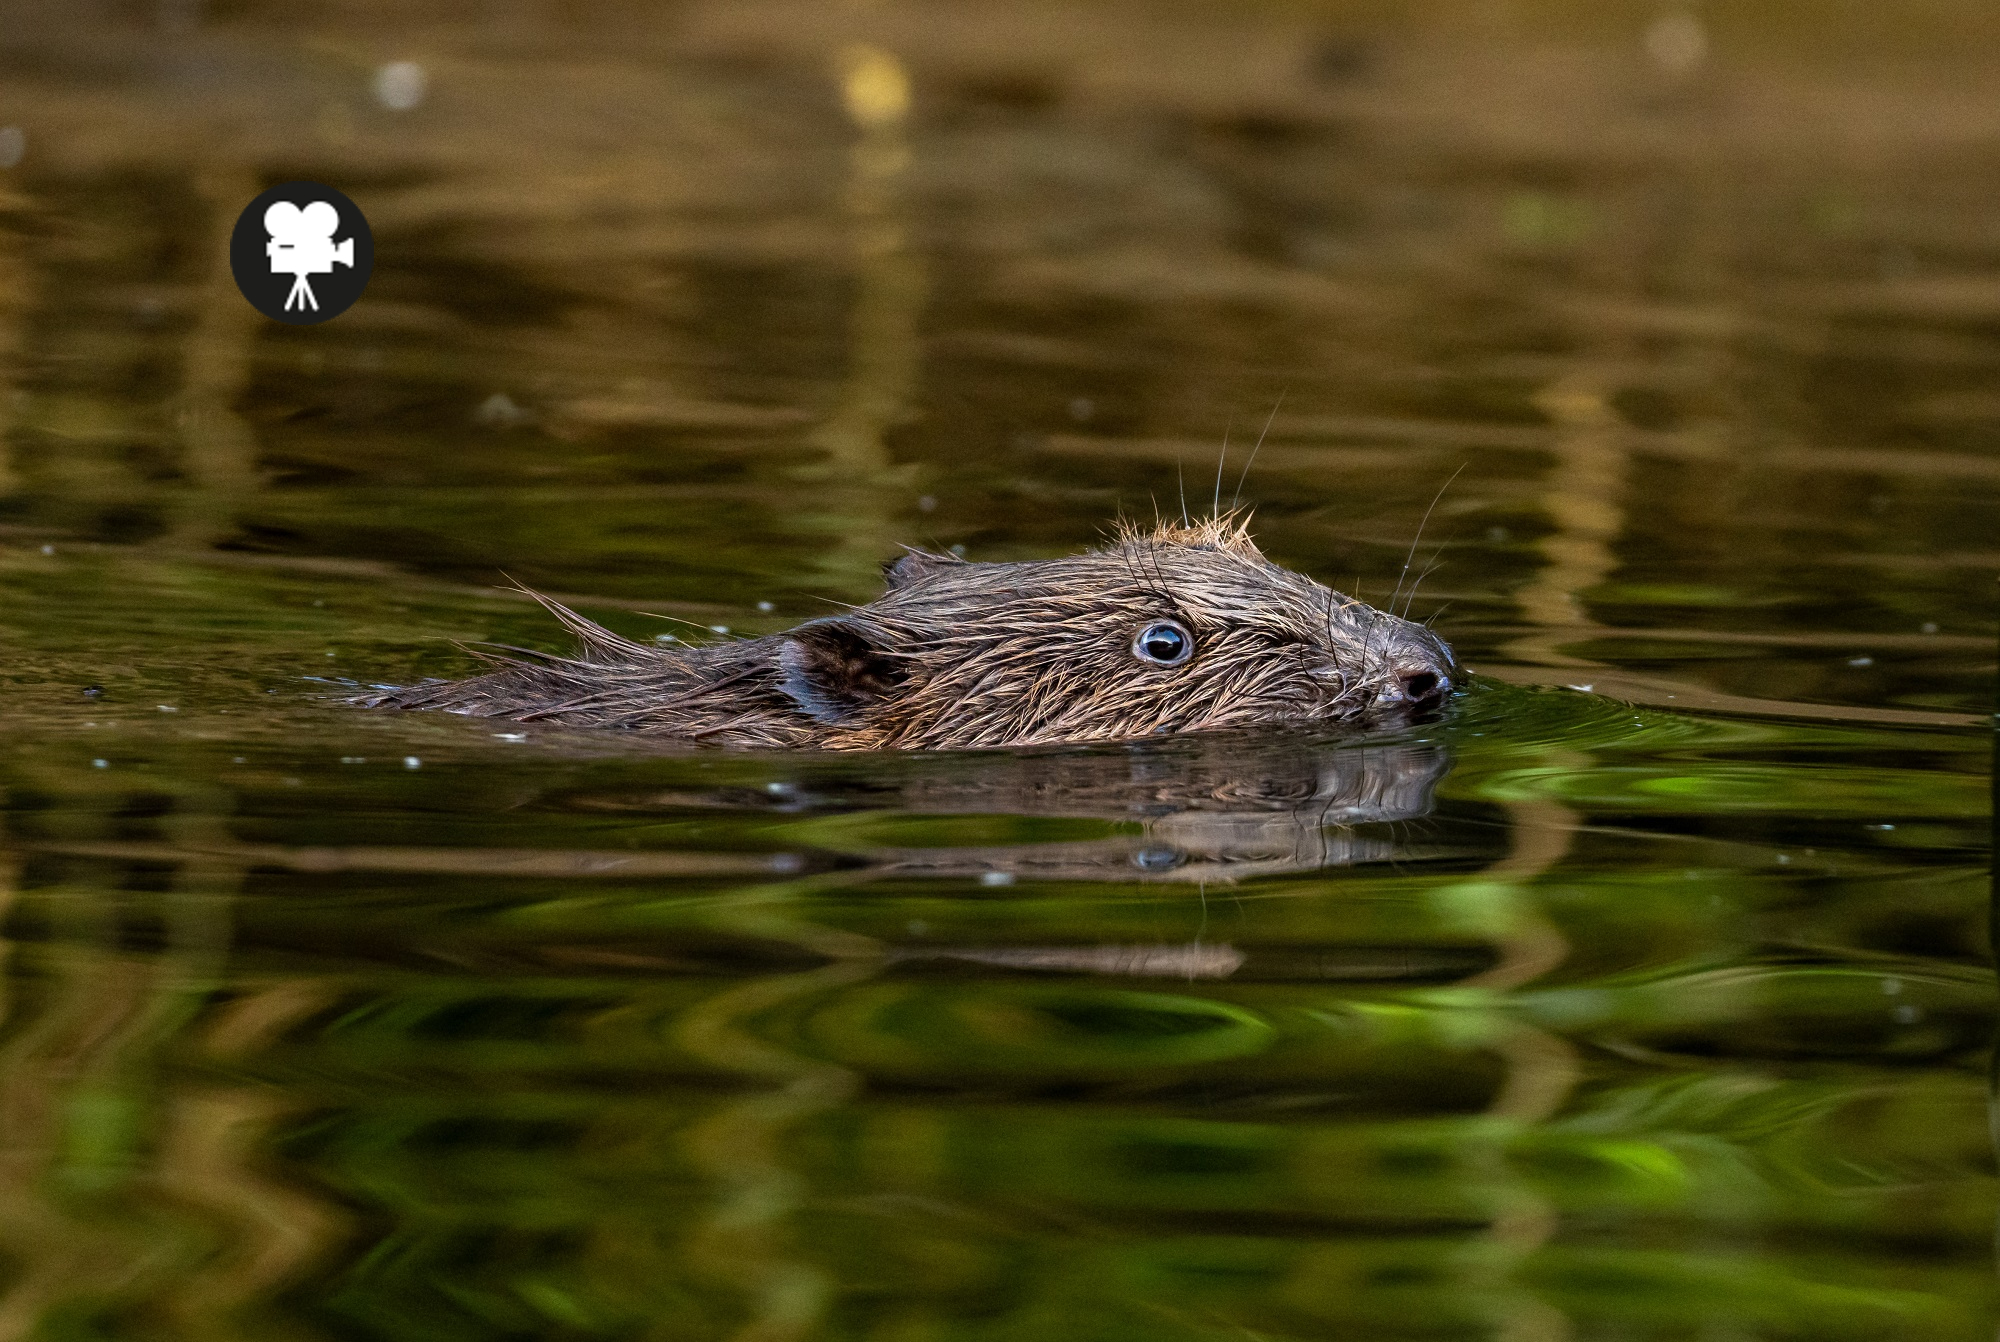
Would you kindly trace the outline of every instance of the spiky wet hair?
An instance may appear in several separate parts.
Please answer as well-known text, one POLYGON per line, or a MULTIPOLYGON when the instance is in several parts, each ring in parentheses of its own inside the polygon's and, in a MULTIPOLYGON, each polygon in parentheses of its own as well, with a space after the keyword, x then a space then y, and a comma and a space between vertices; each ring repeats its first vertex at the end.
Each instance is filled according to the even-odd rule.
POLYGON ((583 644, 574 657, 513 651, 489 674, 393 691, 363 702, 588 727, 619 728, 714 745, 838 749, 954 749, 1116 740, 1166 733, 1346 719, 1433 705, 1448 691, 1455 669, 1448 648, 1426 629, 1333 591, 1265 559, 1236 515, 1182 525, 1122 526, 1102 549, 1051 560, 982 564, 914 549, 887 567, 887 591, 867 605, 766 637, 664 648, 629 641, 544 598, 544 602, 583 644), (1181 660, 1148 659, 1139 644, 1142 632, 1176 627, 1191 649, 1162 634, 1181 660))

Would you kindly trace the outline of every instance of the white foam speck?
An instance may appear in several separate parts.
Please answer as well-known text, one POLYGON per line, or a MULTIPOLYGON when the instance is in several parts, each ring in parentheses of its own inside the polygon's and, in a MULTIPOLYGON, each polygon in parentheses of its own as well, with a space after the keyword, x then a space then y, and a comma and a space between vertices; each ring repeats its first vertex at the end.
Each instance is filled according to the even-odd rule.
POLYGON ((415 108, 424 100, 427 90, 428 76, 424 66, 412 61, 395 61, 379 67, 374 76, 373 90, 376 100, 387 109, 398 111, 405 111, 415 108))

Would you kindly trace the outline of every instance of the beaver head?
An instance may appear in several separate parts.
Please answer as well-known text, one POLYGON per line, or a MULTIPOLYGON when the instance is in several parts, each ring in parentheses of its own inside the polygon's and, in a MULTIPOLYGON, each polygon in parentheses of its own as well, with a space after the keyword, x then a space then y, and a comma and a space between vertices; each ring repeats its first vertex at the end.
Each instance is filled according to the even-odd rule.
POLYGON ((1225 521, 1123 533, 1105 549, 1061 559, 1012 563, 975 563, 916 551, 889 567, 887 593, 866 607, 789 631, 779 652, 784 692, 836 738, 866 745, 956 747, 1122 739, 1153 734, 1343 718, 1436 706, 1448 692, 1455 669, 1448 648, 1426 629, 1346 597, 1264 558, 1241 525, 1225 521))
POLYGON ((579 658, 540 658, 466 681, 422 685, 376 697, 370 703, 639 730, 714 744, 787 747, 951 749, 1117 740, 1160 734, 1317 721, 1407 717, 1439 706, 1458 672, 1447 646, 1421 626, 1370 607, 1266 560, 1237 519, 1221 518, 1190 525, 1123 530, 1104 549, 1052 560, 984 564, 914 550, 887 568, 888 591, 868 605, 761 638, 672 650, 636 644, 552 605, 585 642, 579 658))

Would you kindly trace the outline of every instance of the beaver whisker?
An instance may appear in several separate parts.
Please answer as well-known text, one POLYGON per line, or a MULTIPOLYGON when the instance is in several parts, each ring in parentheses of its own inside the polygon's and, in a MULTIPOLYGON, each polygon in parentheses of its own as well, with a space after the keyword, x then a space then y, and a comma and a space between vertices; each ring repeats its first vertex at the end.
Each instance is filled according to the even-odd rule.
POLYGON ((1149 541, 1133 547, 1135 558, 1135 582, 1145 594, 1169 609, 1168 613, 1173 614, 1173 600, 1157 548, 1149 541), (1146 583, 1139 583, 1136 570, 1145 568, 1150 564, 1150 571, 1146 575, 1146 583))
POLYGON ((1404 608, 1401 614, 1404 619, 1408 618, 1423 581, 1441 565, 1443 547, 1440 546, 1432 561, 1419 575, 1404 603, 1404 608))
POLYGON ((1467 467, 1469 461, 1461 464, 1440 488, 1422 518, 1414 536, 1388 607, 1390 612, 1394 614, 1397 597, 1401 595, 1402 581, 1407 575, 1430 517, 1450 486, 1467 467))
POLYGON ((1211 516, 1217 518, 1221 517, 1220 502, 1220 486, 1224 467, 1226 464, 1230 433, 1233 426, 1233 413, 1226 418, 1224 434, 1218 459, 1211 516))
POLYGON ((1283 402, 1290 389, 1286 388, 1280 392, 1247 461, 1242 469, 1232 500, 1232 509, 1240 502, 1243 487, 1252 466, 1283 402))

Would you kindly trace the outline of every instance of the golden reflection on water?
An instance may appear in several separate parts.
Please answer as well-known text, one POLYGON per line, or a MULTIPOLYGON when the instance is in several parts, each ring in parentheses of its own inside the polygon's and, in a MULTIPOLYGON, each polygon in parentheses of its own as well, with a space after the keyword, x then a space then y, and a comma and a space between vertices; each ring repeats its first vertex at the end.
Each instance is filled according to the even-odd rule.
MULTIPOLYGON (((0 1112, 5 1119, 10 1248, 26 1269, 0 1307, 0 1336, 29 1335, 65 1301, 93 1291, 115 1296, 156 1290, 200 1260, 205 1271, 184 1288, 167 1290, 163 1307, 186 1324, 205 1319, 207 1309, 242 1305, 298 1267, 318 1237, 309 1228, 325 1218, 308 1203, 266 1189, 244 1164, 267 1131, 271 1095, 212 1093, 162 1083, 159 1067, 225 977, 230 948, 231 908, 245 869, 225 857, 181 857, 155 901, 161 934, 159 949, 142 957, 119 948, 120 917, 102 888, 83 882, 52 892, 72 935, 48 956, 41 981, 50 994, 31 1014, 13 1004, 14 1028, 0 1056, 0 1112), (202 1222, 214 1222, 221 1255, 202 1251, 202 1222)), ((227 791, 189 781, 174 790, 161 829, 197 849, 226 833, 227 791)), ((82 837, 107 828, 112 818, 103 810, 73 815, 68 829, 82 837)))
POLYGON ((179 391, 166 410, 176 436, 183 481, 173 516, 156 542, 166 548, 201 551, 234 535, 236 520, 260 484, 255 433, 236 408, 250 385, 256 337, 264 322, 237 289, 227 261, 229 236, 241 201, 255 198, 262 188, 256 177, 234 164, 194 172, 191 179, 209 225, 198 252, 204 259, 194 301, 194 324, 187 337, 179 391))
POLYGON ((829 1275, 799 1253, 791 1218, 809 1197, 805 1181, 785 1160, 780 1140, 799 1121, 849 1102, 861 1091, 861 1079, 849 1069, 784 1051, 744 1029, 745 1020, 788 1000, 842 987, 872 976, 880 958, 853 939, 796 930, 800 942, 844 956, 844 962, 802 975, 754 980, 708 999, 682 1017, 676 1029, 681 1042, 697 1056, 777 1088, 717 1107, 685 1136, 690 1155, 720 1185, 717 1210, 690 1240, 689 1253, 701 1270, 739 1286, 751 1302, 751 1319, 733 1336, 741 1342, 782 1342, 811 1335, 820 1326, 838 1288, 829 1275))
POLYGON ((840 509, 833 521, 833 542, 820 564, 833 577, 850 581, 873 574, 899 533, 895 513, 882 508, 890 486, 904 482, 913 472, 895 469, 883 436, 915 413, 922 354, 918 333, 926 293, 925 265, 910 227, 907 179, 913 152, 907 129, 911 97, 909 75, 893 54, 875 47, 855 43, 840 50, 837 67, 843 104, 858 133, 849 151, 849 169, 841 200, 848 218, 855 293, 847 329, 846 370, 833 408, 808 437, 825 457, 799 473, 805 479, 833 483, 840 509))
MULTIPOLYGON (((0 230, 0 493, 11 493, 20 486, 11 448, 11 428, 22 393, 16 385, 16 371, 24 339, 22 327, 31 304, 31 271, 24 257, 24 241, 13 230, 0 230)), ((0 198, 0 209, 18 204, 0 198)), ((0 191, 5 191, 5 184, 0 182, 0 191)))
MULTIPOLYGON (((1536 401, 1557 427, 1551 443, 1550 487, 1542 505, 1554 529, 1537 544, 1548 562, 1535 579, 1514 594, 1525 622, 1565 631, 1571 639, 1594 624, 1585 603, 1591 590, 1619 567, 1613 546, 1623 530, 1627 464, 1618 442, 1620 423, 1601 389, 1586 377, 1560 381, 1541 392, 1536 401)), ((1530 663, 1591 666, 1590 662, 1563 654, 1558 638, 1529 636, 1509 647, 1510 654, 1530 663)))

